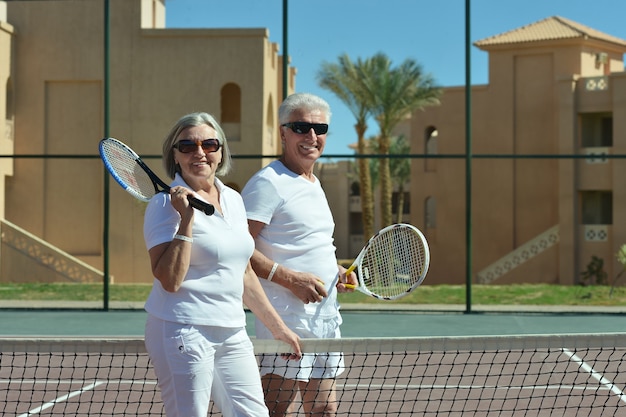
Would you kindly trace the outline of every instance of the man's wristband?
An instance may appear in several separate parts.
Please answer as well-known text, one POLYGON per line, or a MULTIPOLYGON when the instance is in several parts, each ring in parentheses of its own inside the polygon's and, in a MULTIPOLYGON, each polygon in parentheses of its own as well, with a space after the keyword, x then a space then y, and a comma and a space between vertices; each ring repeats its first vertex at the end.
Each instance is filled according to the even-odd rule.
POLYGON ((275 262, 273 265, 271 270, 267 278, 268 281, 272 281, 274 275, 279 265, 279 264, 275 262))

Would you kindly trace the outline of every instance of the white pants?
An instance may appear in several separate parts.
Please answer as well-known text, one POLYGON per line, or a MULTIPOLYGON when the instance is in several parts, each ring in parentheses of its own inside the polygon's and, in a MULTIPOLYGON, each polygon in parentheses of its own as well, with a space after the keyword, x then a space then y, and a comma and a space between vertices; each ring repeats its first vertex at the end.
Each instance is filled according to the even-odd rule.
POLYGON ((244 328, 230 328, 190 325, 164 321, 149 315, 145 329, 145 344, 156 374, 167 417, 206 417, 211 397, 225 417, 252 416, 268 416, 256 360, 251 342, 244 328))

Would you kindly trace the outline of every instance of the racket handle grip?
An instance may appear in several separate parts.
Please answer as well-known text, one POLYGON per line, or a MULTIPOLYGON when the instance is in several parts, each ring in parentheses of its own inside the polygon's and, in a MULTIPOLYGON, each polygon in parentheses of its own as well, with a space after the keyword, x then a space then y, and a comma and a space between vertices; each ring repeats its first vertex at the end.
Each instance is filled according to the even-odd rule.
MULTIPOLYGON (((346 277, 352 272, 355 270, 356 266, 356 264, 352 264, 346 271, 345 273, 346 277)), ((356 287, 356 285, 350 284, 348 283, 344 283, 345 288, 351 289, 355 289, 356 287)))
POLYGON ((194 197, 190 196, 188 196, 188 198, 189 202, 192 207, 201 211, 207 215, 213 215, 215 211, 215 210, 214 206, 208 203, 202 201, 194 197))

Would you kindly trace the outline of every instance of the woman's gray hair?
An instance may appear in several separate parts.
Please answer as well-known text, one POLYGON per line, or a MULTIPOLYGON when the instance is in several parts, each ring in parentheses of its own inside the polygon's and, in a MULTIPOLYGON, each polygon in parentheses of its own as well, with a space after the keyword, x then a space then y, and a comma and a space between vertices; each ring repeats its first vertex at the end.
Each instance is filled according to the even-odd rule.
POLYGON ((174 125, 164 139, 162 151, 163 157, 163 164, 167 174, 173 180, 176 173, 181 171, 179 165, 175 163, 173 146, 184 129, 196 126, 207 125, 213 128, 216 132, 222 151, 222 159, 216 171, 216 176, 224 176, 228 174, 232 167, 232 159, 224 131, 213 116, 204 112, 194 112, 181 117, 174 125))
POLYGON ((318 96, 308 93, 295 93, 288 96, 281 104, 278 111, 279 124, 281 125, 285 123, 291 122, 290 118, 293 112, 303 110, 307 111, 318 110, 323 112, 326 116, 327 123, 330 123, 331 113, 330 106, 325 100, 318 96))

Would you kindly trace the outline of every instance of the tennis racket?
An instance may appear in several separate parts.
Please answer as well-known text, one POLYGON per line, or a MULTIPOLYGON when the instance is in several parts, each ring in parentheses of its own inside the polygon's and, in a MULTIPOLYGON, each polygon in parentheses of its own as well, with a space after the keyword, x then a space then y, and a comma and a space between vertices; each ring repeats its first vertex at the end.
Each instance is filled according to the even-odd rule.
MULTIPOLYGON (((348 269, 347 274, 356 270, 359 282, 359 286, 355 288, 363 293, 381 300, 394 300, 407 295, 420 285, 423 281, 429 268, 430 258, 429 248, 426 240, 422 233, 414 226, 407 224, 395 224, 382 229, 371 238, 348 269)), ((353 288, 349 283, 346 287, 353 288)))
MULTIPOLYGON (((119 140, 112 138, 105 138, 100 141, 99 146, 100 155, 106 168, 113 177, 126 191, 139 200, 147 202, 155 195, 160 192, 165 192, 169 193, 170 187, 159 178, 141 159, 132 149, 119 140)), ((191 206, 203 212, 208 215, 212 215, 215 211, 214 206, 210 204, 191 196, 187 196, 191 206)))

